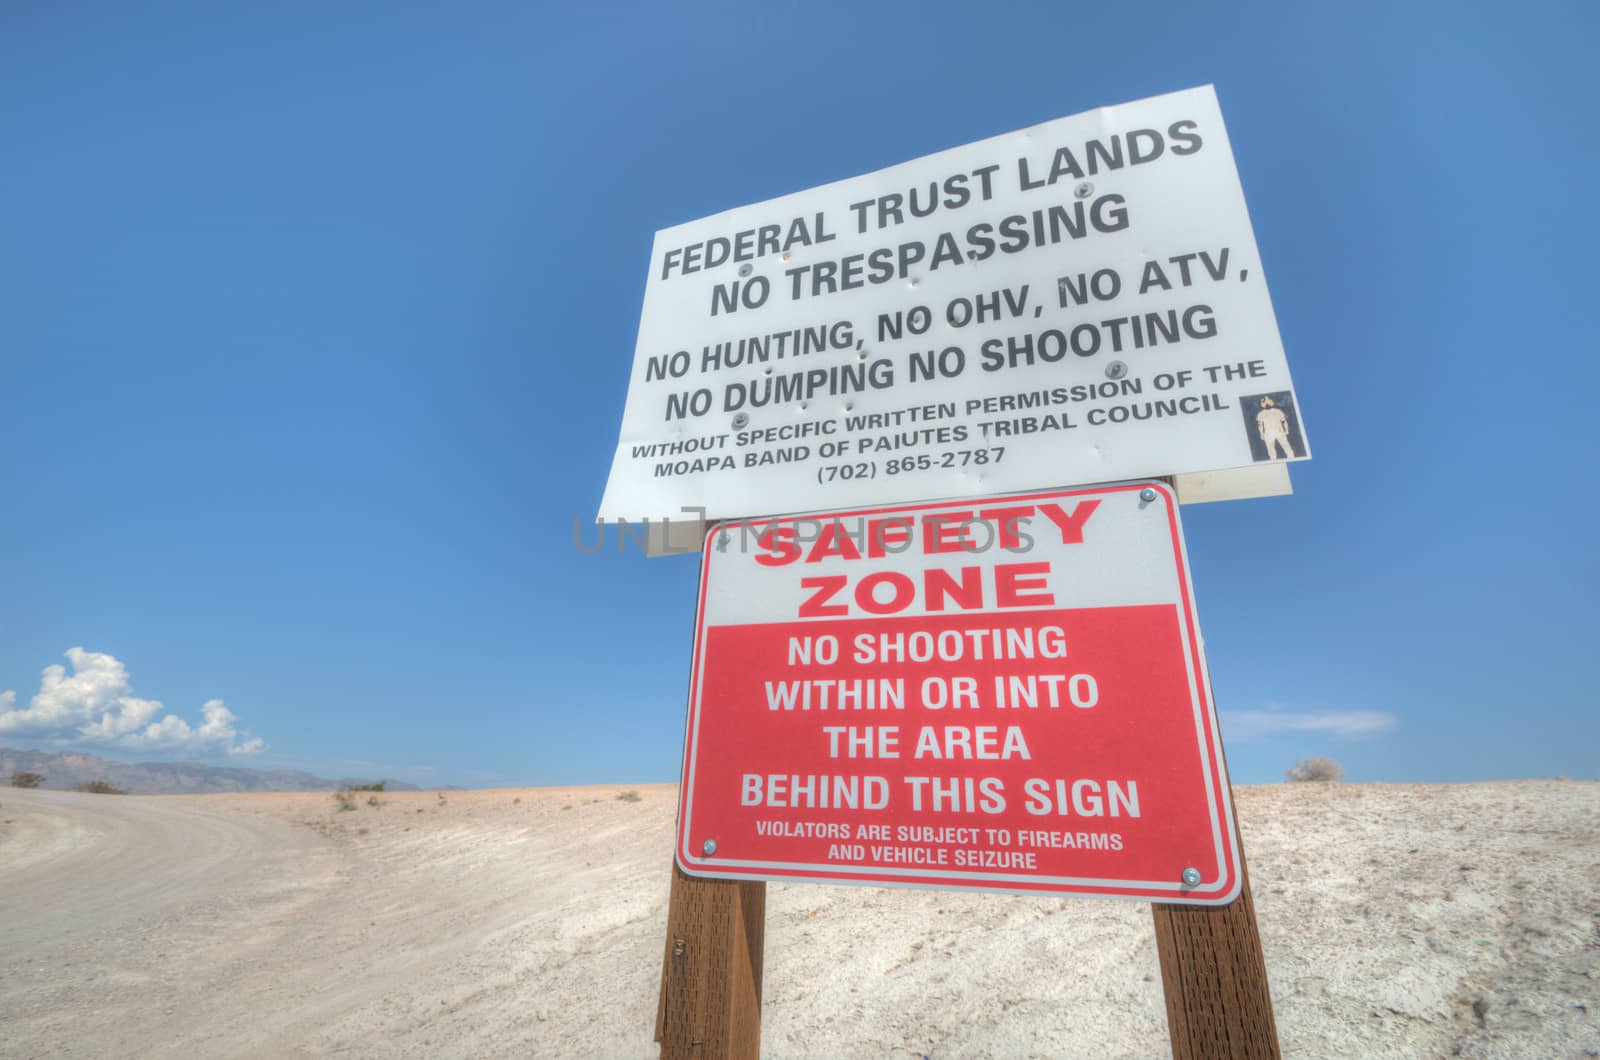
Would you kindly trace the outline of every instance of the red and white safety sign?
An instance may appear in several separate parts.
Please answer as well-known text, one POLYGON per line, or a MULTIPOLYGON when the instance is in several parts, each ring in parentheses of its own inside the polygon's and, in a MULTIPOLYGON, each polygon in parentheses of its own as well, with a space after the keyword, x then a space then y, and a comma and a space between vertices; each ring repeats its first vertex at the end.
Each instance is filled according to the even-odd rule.
POLYGON ((683 871, 697 876, 1057 893, 1211 905, 1233 901, 1242 881, 1229 792, 1174 495, 1162 482, 1139 482, 1083 489, 725 523, 710 531, 702 570, 676 850, 683 871))

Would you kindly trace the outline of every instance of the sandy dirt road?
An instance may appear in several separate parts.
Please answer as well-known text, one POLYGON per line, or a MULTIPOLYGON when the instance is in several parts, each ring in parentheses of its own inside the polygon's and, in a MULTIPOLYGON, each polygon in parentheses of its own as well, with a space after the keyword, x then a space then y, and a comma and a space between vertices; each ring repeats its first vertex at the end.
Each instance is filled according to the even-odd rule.
MULTIPOLYGON (((300 1057, 654 1056, 650 1035, 661 950, 674 787, 614 788, 385 794, 341 812, 327 794, 124 797, 0 789, 0 1057, 300 1057)), ((1237 791, 1284 1051, 1291 1057, 1547 1057, 1600 1055, 1600 784, 1524 782, 1443 787, 1286 785, 1237 791)), ((770 886, 763 1043, 767 1056, 984 1056, 1155 1057, 1166 1055, 1166 1035, 1148 906, 1131 903, 795 885, 770 886)))
POLYGON ((317 833, 271 817, 223 812, 182 800, 7 790, 0 794, 0 978, 0 1053, 9 1056, 153 1055, 184 1043, 240 1043, 239 1031, 254 1022, 269 1038, 278 1014, 255 1014, 241 990, 274 965, 281 975, 284 944, 291 944, 296 915, 334 891, 342 858, 317 833), (212 1015, 244 1021, 244 1025, 207 1027, 212 1015))

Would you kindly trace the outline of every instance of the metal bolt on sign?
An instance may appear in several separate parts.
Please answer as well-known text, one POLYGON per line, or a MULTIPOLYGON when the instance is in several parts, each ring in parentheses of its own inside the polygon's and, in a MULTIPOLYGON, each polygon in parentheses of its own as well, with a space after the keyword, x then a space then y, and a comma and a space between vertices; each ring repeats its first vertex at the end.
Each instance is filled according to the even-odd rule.
POLYGON ((708 838, 704 842, 702 848, 705 855, 710 856, 715 854, 717 850, 717 844, 715 839, 708 838))
MULTIPOLYGON (((1155 501, 1157 497, 1156 491, 1153 488, 1147 487, 1140 491, 1140 500, 1147 503, 1155 501)), ((1190 869, 1185 871, 1184 876, 1186 880, 1188 873, 1195 870, 1190 869)))
POLYGON ((1107 364, 1105 372, 1106 377, 1113 380, 1118 380, 1124 377, 1127 373, 1127 367, 1125 363, 1121 361, 1113 361, 1107 364))
POLYGON ((744 263, 739 267, 738 274, 741 277, 749 276, 753 270, 753 266, 748 263, 744 263))
POLYGON ((1076 186, 1074 193, 1077 199, 1085 199, 1093 194, 1094 188, 1093 183, 1085 181, 1076 186))
POLYGON ((749 422, 749 415, 743 411, 735 414, 732 420, 732 427, 736 430, 741 430, 747 426, 749 422))
POLYGON ((1185 867, 1181 874, 1181 879, 1184 885, 1192 887, 1196 886, 1200 883, 1202 878, 1199 870, 1193 867, 1185 867))

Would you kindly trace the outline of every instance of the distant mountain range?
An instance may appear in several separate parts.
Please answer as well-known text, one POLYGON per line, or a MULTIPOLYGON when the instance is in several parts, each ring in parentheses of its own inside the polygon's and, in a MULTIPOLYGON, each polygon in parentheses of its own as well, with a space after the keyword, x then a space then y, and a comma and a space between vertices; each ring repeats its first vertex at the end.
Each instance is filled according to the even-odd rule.
POLYGON ((53 753, 0 748, 0 790, 9 784, 13 772, 32 772, 45 776, 41 788, 70 789, 79 784, 101 779, 132 794, 331 791, 345 785, 369 784, 381 779, 387 790, 406 791, 421 790, 418 786, 385 778, 332 780, 301 771, 220 767, 184 762, 128 763, 79 752, 53 753))

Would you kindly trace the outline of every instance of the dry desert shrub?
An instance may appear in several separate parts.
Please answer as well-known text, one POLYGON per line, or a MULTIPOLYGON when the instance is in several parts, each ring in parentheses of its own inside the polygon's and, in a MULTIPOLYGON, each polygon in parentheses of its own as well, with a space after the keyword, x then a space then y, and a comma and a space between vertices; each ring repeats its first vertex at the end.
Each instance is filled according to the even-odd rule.
POLYGON ((341 788, 332 795, 339 811, 352 811, 356 809, 355 796, 349 788, 341 788))
POLYGON ((98 794, 127 795, 126 791, 116 787, 102 779, 98 779, 74 785, 73 791, 98 794))
POLYGON ((10 787, 31 789, 39 788, 45 779, 44 775, 35 772, 17 771, 10 776, 10 787))
POLYGON ((1342 780, 1342 766, 1325 756, 1300 760, 1285 773, 1288 780, 1295 782, 1336 782, 1342 780))
POLYGON ((620 793, 615 796, 616 800, 631 803, 636 803, 642 800, 639 793, 635 790, 631 789, 620 793))

